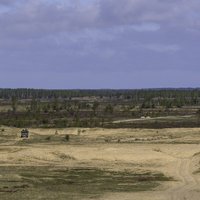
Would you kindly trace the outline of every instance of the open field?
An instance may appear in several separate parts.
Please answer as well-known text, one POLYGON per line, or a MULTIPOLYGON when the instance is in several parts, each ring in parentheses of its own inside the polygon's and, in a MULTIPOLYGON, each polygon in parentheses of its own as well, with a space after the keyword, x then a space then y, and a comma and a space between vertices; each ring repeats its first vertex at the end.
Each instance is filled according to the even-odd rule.
POLYGON ((79 129, 75 128, 63 129, 30 129, 30 139, 20 139, 20 129, 16 128, 1 127, 5 130, 0 133, 0 195, 2 200, 11 199, 72 199, 79 200, 83 199, 116 200, 130 200, 134 199, 139 200, 195 200, 199 199, 200 191, 200 140, 199 136, 200 132, 200 128, 161 129, 157 130, 151 129, 111 129, 91 128, 79 129), (66 135, 69 135, 69 141, 66 140, 66 135))

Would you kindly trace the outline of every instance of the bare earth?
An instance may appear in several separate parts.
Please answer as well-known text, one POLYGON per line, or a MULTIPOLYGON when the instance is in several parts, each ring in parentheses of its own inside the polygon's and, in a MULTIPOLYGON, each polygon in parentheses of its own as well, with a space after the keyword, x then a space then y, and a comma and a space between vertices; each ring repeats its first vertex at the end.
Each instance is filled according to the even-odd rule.
POLYGON ((93 167, 101 169, 107 169, 115 171, 122 171, 126 170, 136 172, 145 172, 150 171, 163 173, 166 177, 170 177, 174 180, 163 182, 154 189, 149 191, 137 192, 111 192, 103 194, 99 197, 95 197, 92 199, 109 200, 200 200, 200 194, 200 129, 195 128, 181 129, 167 129, 159 130, 137 129, 84 129, 81 133, 76 129, 62 129, 58 130, 58 137, 63 137, 68 133, 70 136, 70 143, 55 141, 51 138, 46 142, 43 143, 38 140, 32 140, 36 137, 55 136, 56 129, 30 129, 31 134, 29 140, 34 142, 26 143, 19 137, 20 129, 9 128, 5 127, 5 133, 2 133, 0 147, 0 166, 37 166, 72 167, 93 167), (3 140, 5 135, 10 137, 3 140))

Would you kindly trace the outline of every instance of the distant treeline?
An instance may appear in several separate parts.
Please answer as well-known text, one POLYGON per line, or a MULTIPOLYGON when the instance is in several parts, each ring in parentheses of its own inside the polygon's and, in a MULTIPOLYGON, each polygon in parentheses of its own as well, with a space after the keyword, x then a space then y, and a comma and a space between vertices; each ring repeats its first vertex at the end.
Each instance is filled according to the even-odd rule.
POLYGON ((35 89, 31 89, 27 88, 21 89, 9 89, 0 88, 0 98, 7 99, 8 99, 14 96, 20 99, 41 98, 53 98, 58 97, 62 98, 77 97, 93 96, 100 97, 122 97, 130 99, 131 98, 153 98, 158 97, 167 98, 188 97, 197 98, 195 97, 200 97, 200 88, 184 88, 186 89, 181 88, 167 89, 169 88, 163 89, 110 89, 72 89, 67 90, 35 89))
POLYGON ((200 88, 192 89, 193 88, 179 89, 169 89, 124 89, 116 90, 110 89, 88 90, 90 89, 82 90, 76 90, 78 89, 70 90, 58 90, 36 89, 0 89, 0 99, 6 99, 8 100, 14 97, 19 100, 28 99, 41 99, 48 100, 57 98, 64 99, 78 98, 87 97, 95 97, 101 99, 105 98, 112 100, 129 100, 136 104, 140 103, 144 103, 143 107, 149 107, 150 103, 152 105, 156 104, 157 105, 165 105, 170 107, 170 104, 183 106, 184 105, 200 105, 200 88))

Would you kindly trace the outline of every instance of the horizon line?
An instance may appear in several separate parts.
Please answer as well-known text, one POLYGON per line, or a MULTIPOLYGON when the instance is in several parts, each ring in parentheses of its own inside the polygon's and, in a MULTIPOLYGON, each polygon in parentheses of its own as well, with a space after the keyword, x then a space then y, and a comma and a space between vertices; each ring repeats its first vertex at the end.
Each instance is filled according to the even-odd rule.
POLYGON ((26 87, 28 88, 24 87, 11 87, 13 88, 7 87, 9 88, 5 87, 7 88, 0 88, 0 90, 6 90, 4 89, 15 90, 25 89, 30 90, 83 90, 81 91, 88 90, 191 90, 200 89, 200 87, 154 87, 156 88, 152 87, 148 88, 147 87, 141 88, 38 88, 26 87))

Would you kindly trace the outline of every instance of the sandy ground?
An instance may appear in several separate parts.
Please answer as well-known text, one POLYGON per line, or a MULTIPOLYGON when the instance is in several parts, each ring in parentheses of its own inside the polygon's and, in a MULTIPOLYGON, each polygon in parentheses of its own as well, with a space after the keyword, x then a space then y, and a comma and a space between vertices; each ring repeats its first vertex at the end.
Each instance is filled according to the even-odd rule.
MULTIPOLYGON (((19 129, 12 129, 6 128, 7 134, 15 135, 14 138, 0 144, 0 166, 15 165, 24 165, 37 166, 44 165, 72 167, 77 166, 87 166, 110 169, 120 171, 126 170, 146 172, 144 171, 152 171, 161 172, 170 177, 173 177, 174 181, 165 182, 153 191, 130 193, 112 193, 103 195, 100 200, 200 200, 200 173, 193 173, 200 168, 200 129, 165 129, 161 130, 123 129, 85 129, 81 132, 80 136, 85 142, 67 144, 50 142, 45 144, 39 143, 34 143, 26 145, 19 145, 19 129), (109 143, 103 140, 109 138, 109 143), (120 141, 116 142, 118 138, 120 141)), ((35 135, 55 135, 55 129, 30 129, 31 135, 29 140, 35 135)), ((77 136, 78 129, 58 129, 59 135, 69 134, 71 136, 77 136)))

